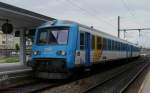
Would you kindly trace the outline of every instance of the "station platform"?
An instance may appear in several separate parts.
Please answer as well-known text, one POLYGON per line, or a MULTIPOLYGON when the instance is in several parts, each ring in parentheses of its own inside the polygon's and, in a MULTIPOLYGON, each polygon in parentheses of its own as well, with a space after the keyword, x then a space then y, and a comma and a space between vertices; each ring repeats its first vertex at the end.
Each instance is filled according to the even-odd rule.
POLYGON ((0 64, 0 73, 5 72, 19 70, 27 69, 31 69, 31 68, 24 65, 20 63, 4 63, 0 64))
POLYGON ((150 69, 149 71, 145 77, 143 83, 142 83, 138 93, 150 93, 150 69))
POLYGON ((12 86, 14 86, 18 84, 21 84, 25 79, 26 81, 29 80, 32 74, 32 70, 31 68, 24 65, 20 63, 4 63, 0 64, 0 90, 3 89, 7 88, 6 89, 12 86))

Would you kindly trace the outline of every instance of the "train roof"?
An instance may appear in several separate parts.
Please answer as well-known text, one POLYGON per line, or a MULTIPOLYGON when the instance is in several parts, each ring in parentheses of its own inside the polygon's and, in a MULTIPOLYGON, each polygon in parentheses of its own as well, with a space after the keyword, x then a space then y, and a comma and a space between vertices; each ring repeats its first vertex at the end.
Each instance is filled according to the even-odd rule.
POLYGON ((80 24, 78 24, 82 27, 84 27, 91 30, 92 32, 93 30, 95 34, 99 34, 103 37, 106 38, 120 42, 123 42, 134 46, 138 46, 137 45, 130 42, 126 40, 124 40, 115 36, 109 34, 100 30, 94 29, 96 28, 91 28, 91 27, 80 24))
POLYGON ((126 40, 121 39, 115 36, 108 34, 107 33, 100 30, 98 30, 94 28, 92 28, 88 26, 82 24, 72 21, 64 20, 62 20, 58 22, 59 25, 62 24, 70 26, 70 25, 74 23, 80 25, 78 26, 91 30, 89 31, 94 31, 95 34, 99 34, 103 36, 102 37, 108 38, 119 42, 123 42, 131 45, 139 47, 139 46, 130 42, 126 40))

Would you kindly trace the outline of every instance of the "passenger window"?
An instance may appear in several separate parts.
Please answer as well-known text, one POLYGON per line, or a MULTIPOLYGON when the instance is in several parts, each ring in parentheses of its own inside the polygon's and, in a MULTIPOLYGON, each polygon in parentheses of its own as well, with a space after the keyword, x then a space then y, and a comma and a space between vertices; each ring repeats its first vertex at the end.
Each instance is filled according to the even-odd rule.
POLYGON ((119 42, 117 42, 117 50, 119 50, 119 42))
POLYGON ((121 50, 121 46, 122 46, 120 41, 120 52, 121 50))
POLYGON ((117 47, 116 43, 117 45, 116 41, 114 41, 113 48, 113 50, 116 50, 116 45, 117 47))
POLYGON ((120 51, 121 46, 120 41, 118 44, 119 44, 118 48, 119 46, 118 50, 120 51))
POLYGON ((124 51, 124 43, 122 43, 122 51, 124 51))
POLYGON ((102 41, 101 43, 101 37, 97 37, 97 49, 101 49, 102 47, 102 43, 101 45, 102 41))
POLYGON ((111 40, 108 40, 108 50, 111 50, 111 40))
POLYGON ((106 50, 106 40, 107 39, 103 38, 103 49, 106 50))
POLYGON ((84 50, 84 33, 80 33, 80 50, 84 50))
POLYGON ((109 49, 112 50, 112 41, 111 39, 109 45, 110 43, 110 45, 109 49))
POLYGON ((119 42, 115 41, 115 50, 118 50, 118 43, 119 42))
POLYGON ((112 40, 110 40, 110 50, 112 50, 112 40))
POLYGON ((122 43, 120 41, 120 52, 122 49, 122 43))
POLYGON ((123 43, 121 43, 121 51, 123 51, 123 43))
POLYGON ((108 48, 108 42, 107 44, 108 40, 106 38, 105 40, 105 45, 106 49, 105 47, 106 51, 108 48))
POLYGON ((117 49, 119 52, 119 42, 117 42, 117 49))
POLYGON ((114 50, 114 46, 115 48, 114 44, 115 45, 114 43, 116 42, 112 40, 112 50, 114 50))

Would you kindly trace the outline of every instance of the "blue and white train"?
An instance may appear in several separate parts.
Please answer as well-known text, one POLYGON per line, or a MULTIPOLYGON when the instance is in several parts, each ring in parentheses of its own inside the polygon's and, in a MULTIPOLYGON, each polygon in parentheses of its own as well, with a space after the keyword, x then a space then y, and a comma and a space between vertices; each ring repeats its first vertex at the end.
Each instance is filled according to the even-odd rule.
POLYGON ((60 73, 64 75, 64 73, 67 73, 74 69, 78 67, 89 67, 95 64, 122 59, 132 58, 137 57, 140 55, 140 49, 138 46, 113 36, 105 33, 99 30, 94 29, 94 28, 83 25, 75 22, 68 21, 64 21, 54 20, 56 21, 46 23, 37 28, 36 31, 34 43, 32 49, 32 59, 31 63, 34 70, 38 72, 38 77, 42 77, 44 78, 48 76, 53 76, 56 74, 60 73))

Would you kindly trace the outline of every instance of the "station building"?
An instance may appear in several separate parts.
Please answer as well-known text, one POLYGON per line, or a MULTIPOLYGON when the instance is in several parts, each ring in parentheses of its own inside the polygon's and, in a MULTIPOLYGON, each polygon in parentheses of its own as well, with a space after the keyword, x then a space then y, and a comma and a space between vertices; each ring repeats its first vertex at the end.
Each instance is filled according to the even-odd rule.
POLYGON ((7 35, 2 33, 0 30, 0 49, 16 49, 16 44, 18 44, 19 46, 20 41, 19 40, 20 38, 19 37, 15 37, 15 36, 11 34, 7 34, 7 35))

